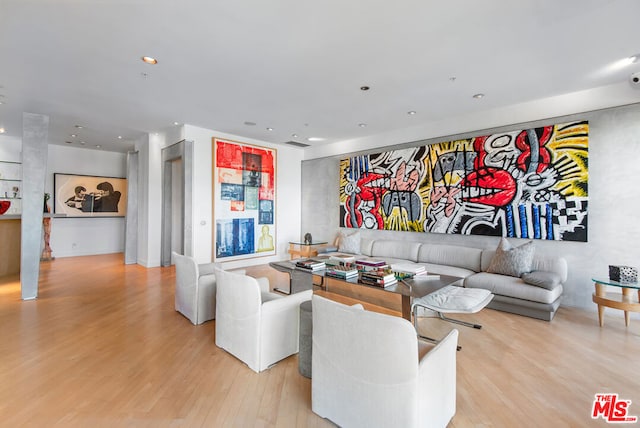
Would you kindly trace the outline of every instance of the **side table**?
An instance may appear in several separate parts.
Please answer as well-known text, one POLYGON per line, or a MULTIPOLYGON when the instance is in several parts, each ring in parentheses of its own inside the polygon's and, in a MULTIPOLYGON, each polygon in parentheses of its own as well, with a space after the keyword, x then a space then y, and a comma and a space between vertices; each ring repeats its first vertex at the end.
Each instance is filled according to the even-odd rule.
POLYGON ((595 287, 595 291, 592 297, 592 301, 598 305, 598 309, 599 325, 602 327, 604 323, 604 307, 610 307, 615 309, 624 310, 625 324, 628 328, 630 321, 630 316, 629 312, 640 312, 640 283, 622 283, 607 279, 593 279, 595 287), (606 290, 607 286, 622 288, 622 294, 607 292, 606 290))
POLYGON ((289 242, 289 253, 292 259, 301 258, 305 258, 317 256, 318 252, 318 249, 322 246, 327 244, 327 242, 317 242, 310 244, 303 243, 299 242, 289 242))

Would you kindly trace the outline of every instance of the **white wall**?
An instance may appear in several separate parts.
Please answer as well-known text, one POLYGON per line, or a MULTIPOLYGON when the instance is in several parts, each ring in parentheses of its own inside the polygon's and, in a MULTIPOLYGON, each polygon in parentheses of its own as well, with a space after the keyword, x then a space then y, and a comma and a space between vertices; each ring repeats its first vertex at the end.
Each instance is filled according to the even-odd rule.
POLYGON ((188 125, 185 125, 185 139, 194 142, 194 198, 193 223, 194 227, 193 240, 193 253, 199 263, 210 262, 212 257, 212 138, 216 137, 277 149, 276 206, 276 255, 256 257, 224 263, 226 268, 264 264, 271 261, 287 259, 288 241, 300 240, 301 198, 301 163, 303 156, 303 151, 297 148, 287 147, 188 125))
POLYGON ((135 144, 140 156, 139 238, 138 263, 147 267, 160 266, 161 236, 161 200, 162 196, 161 161, 161 150, 184 139, 193 142, 194 152, 193 179, 193 218, 192 253, 199 263, 212 262, 212 138, 217 137, 277 149, 277 160, 276 255, 250 258, 224 263, 227 268, 255 265, 288 258, 288 241, 300 240, 301 180, 301 166, 303 151, 297 148, 291 148, 189 125, 178 127, 172 127, 156 134, 149 134, 147 142, 143 138, 135 144))
POLYGON ((21 139, 4 135, 0 135, 0 160, 5 161, 17 162, 21 162, 21 153, 22 143, 21 139))
MULTIPOLYGON (((124 217, 120 218, 52 218, 50 245, 54 257, 65 257, 124 252, 124 217)), ((53 145, 49 145, 45 191, 53 196, 53 184, 54 173, 60 173, 117 177, 126 177, 126 154, 53 145)), ((53 209, 53 199, 48 203, 53 209)))
POLYGON ((483 135, 487 130, 526 122, 546 120, 557 117, 598 110, 629 104, 640 103, 640 90, 633 88, 626 82, 617 84, 585 91, 572 93, 499 108, 482 110, 462 116, 450 117, 437 121, 430 121, 426 118, 421 118, 419 112, 415 117, 421 124, 413 127, 396 130, 385 133, 323 145, 319 145, 305 149, 305 159, 311 159, 337 155, 350 152, 365 151, 373 148, 437 138, 447 142, 447 136, 468 134, 473 135, 483 135))

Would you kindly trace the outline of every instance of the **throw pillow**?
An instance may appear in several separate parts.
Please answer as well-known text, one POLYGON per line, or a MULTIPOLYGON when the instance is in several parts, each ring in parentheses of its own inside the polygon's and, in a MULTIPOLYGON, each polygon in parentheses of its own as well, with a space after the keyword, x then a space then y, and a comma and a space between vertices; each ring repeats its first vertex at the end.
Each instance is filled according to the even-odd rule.
POLYGON ((533 260, 535 248, 533 242, 529 242, 518 247, 513 247, 506 238, 502 238, 494 256, 489 265, 487 272, 517 277, 519 277, 524 273, 530 272, 533 260))
POLYGON ((525 283, 547 289, 548 290, 552 290, 558 286, 561 282, 560 276, 555 273, 551 272, 541 271, 534 271, 532 272, 523 274, 521 278, 525 283))
POLYGON ((354 254, 360 254, 360 232, 358 231, 348 235, 343 232, 340 232, 340 236, 338 250, 342 252, 354 254))

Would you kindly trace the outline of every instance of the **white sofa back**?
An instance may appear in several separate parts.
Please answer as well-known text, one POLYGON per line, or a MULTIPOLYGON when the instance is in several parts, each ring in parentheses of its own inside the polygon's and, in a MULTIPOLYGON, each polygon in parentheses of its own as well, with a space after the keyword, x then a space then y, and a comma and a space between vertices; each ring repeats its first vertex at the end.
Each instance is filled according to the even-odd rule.
MULTIPOLYGON (((367 256, 374 257, 397 259, 402 259, 413 262, 452 266, 476 272, 482 272, 486 271, 496 251, 491 249, 484 249, 454 245, 424 243, 399 240, 370 239, 362 238, 360 253, 367 256)), ((561 257, 551 258, 536 254, 533 261, 532 270, 553 272, 560 276, 562 283, 566 282, 568 273, 567 260, 561 257)))
POLYGON ((372 251, 373 243, 376 241, 372 239, 362 238, 361 237, 360 246, 360 253, 367 256, 371 257, 373 256, 372 251))
POLYGON ((374 240, 372 246, 370 256, 385 258, 402 259, 414 262, 418 261, 418 252, 421 246, 421 244, 417 242, 404 241, 398 240, 374 240))
POLYGON ((428 263, 453 266, 471 270, 475 272, 480 272, 482 250, 478 248, 467 247, 451 245, 433 244, 422 244, 419 249, 418 254, 417 261, 423 263, 428 263))

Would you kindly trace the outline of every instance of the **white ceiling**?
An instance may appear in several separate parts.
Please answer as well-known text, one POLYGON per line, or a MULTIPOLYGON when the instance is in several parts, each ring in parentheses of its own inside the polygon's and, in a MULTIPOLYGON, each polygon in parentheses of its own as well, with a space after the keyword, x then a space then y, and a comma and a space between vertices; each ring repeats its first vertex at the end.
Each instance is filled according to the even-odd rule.
POLYGON ((381 1, 377 0, 234 0, 0 0, 0 126, 6 129, 5 137, 21 137, 23 111, 50 116, 49 142, 91 148, 101 144, 101 150, 126 151, 140 135, 183 123, 275 143, 297 140, 313 146, 395 130, 484 110, 604 86, 624 84, 634 92, 628 76, 640 70, 640 61, 617 69, 614 64, 640 51, 639 0, 414 0, 381 1), (158 58, 158 65, 145 64, 140 59, 144 54, 158 58), (326 138, 321 142, 307 142, 308 137, 326 138), (477 93, 487 94, 479 101, 471 96, 477 93), (372 88, 365 92, 358 89, 365 84, 372 88))

